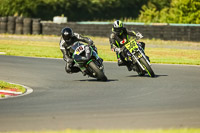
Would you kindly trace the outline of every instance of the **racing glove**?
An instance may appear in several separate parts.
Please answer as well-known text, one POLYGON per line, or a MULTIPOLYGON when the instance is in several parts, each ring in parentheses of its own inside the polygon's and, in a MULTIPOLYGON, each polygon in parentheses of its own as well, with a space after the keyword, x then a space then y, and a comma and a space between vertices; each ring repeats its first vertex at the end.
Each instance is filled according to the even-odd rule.
POLYGON ((142 34, 139 32, 138 33, 137 31, 136 36, 138 39, 143 38, 142 34))
POLYGON ((120 48, 114 47, 116 48, 112 48, 112 51, 116 52, 120 52, 120 48))

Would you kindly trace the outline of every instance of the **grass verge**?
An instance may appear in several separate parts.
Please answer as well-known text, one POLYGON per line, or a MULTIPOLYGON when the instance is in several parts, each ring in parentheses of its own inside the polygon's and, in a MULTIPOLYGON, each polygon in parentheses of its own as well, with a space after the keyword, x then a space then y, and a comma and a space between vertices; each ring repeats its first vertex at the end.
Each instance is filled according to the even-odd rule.
MULTIPOLYGON (((164 129, 150 130, 78 130, 66 129, 68 130, 58 131, 31 131, 15 132, 5 132, 8 133, 199 133, 200 131, 200 129, 170 129, 162 130, 164 129)), ((0 132, 0 133, 4 133, 2 132, 0 132)))
MULTIPOLYGON (((27 90, 25 88, 19 85, 12 84, 7 82, 3 81, 0 80, 0 90, 15 90, 17 92, 21 92, 23 93, 27 90)), ((5 95, 4 94, 0 94, 0 97, 5 97, 5 95)))
MULTIPOLYGON (((151 63, 155 63, 176 64, 181 64, 200 65, 200 51, 199 49, 200 43, 184 42, 180 42, 172 41, 165 41, 165 42, 157 40, 142 40, 147 42, 145 51, 147 55, 150 57, 151 63), (151 46, 153 45, 153 47, 149 47, 148 44, 151 46)), ((55 39, 51 41, 50 42, 51 38, 50 36, 49 39, 42 39, 38 41, 37 40, 38 36, 36 39, 28 40, 28 39, 33 37, 28 37, 25 39, 7 39, 1 38, 0 41, 0 52, 2 52, 6 55, 22 56, 35 57, 59 58, 62 58, 62 54, 59 48, 59 38, 55 39)), ((98 50, 99 56, 103 58, 105 62, 106 61, 116 61, 116 57, 115 53, 110 50, 110 46, 108 40, 109 39, 97 37, 91 37, 94 41, 98 50)))

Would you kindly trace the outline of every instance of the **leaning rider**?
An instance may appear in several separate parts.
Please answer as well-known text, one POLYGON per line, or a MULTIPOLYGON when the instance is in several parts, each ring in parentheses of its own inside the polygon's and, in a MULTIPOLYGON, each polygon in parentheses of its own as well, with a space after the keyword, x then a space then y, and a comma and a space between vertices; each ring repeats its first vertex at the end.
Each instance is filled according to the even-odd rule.
MULTIPOLYGON (((118 62, 118 66, 122 66, 126 65, 129 71, 133 70, 132 69, 130 65, 132 64, 127 61, 126 61, 122 55, 122 51, 120 51, 120 47, 121 49, 125 44, 129 42, 129 38, 128 35, 136 37, 140 37, 143 36, 139 33, 136 34, 134 31, 130 31, 126 29, 123 25, 123 22, 119 20, 117 20, 113 23, 112 32, 109 38, 110 43, 111 47, 111 50, 115 52, 116 52, 118 62)), ((140 43, 140 44, 144 50, 145 47, 145 43, 141 42, 140 43)))
POLYGON ((66 63, 65 69, 67 73, 75 73, 80 71, 81 70, 84 76, 86 75, 85 70, 85 69, 79 66, 79 67, 74 66, 75 63, 72 57, 73 55, 74 50, 72 49, 72 45, 79 41, 83 42, 88 44, 88 46, 92 46, 95 50, 97 48, 93 45, 93 41, 90 38, 81 36, 81 35, 77 33, 73 33, 72 29, 68 27, 66 27, 62 29, 61 32, 60 46, 60 50, 61 50, 63 54, 63 58, 66 63))

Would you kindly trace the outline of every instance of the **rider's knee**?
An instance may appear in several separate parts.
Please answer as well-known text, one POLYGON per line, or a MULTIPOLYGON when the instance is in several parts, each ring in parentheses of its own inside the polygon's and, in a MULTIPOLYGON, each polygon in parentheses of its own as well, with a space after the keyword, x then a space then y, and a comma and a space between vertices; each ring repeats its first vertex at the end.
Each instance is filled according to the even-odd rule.
POLYGON ((140 42, 141 47, 144 49, 145 49, 145 43, 144 42, 140 42))

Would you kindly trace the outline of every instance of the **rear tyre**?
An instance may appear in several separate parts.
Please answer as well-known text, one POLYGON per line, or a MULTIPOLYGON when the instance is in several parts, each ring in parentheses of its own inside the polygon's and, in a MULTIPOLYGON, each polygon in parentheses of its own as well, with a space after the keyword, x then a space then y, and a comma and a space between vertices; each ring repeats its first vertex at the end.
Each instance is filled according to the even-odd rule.
POLYGON ((103 71, 102 72, 92 60, 89 64, 88 64, 91 69, 92 69, 96 76, 94 76, 98 79, 96 80, 107 81, 107 77, 105 75, 103 71))
POLYGON ((151 77, 155 77, 155 75, 151 67, 150 66, 143 57, 141 59, 140 57, 140 62, 145 69, 149 76, 151 77))

